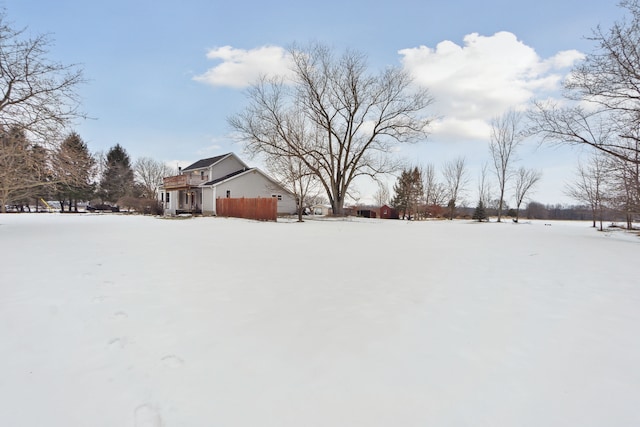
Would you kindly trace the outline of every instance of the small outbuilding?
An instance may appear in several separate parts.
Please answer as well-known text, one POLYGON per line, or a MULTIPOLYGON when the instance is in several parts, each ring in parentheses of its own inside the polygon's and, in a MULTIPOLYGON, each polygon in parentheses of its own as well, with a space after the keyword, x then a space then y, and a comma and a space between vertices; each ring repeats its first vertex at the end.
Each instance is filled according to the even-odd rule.
POLYGON ((382 219, 399 219, 399 216, 397 210, 387 205, 384 205, 379 208, 379 217, 382 219))

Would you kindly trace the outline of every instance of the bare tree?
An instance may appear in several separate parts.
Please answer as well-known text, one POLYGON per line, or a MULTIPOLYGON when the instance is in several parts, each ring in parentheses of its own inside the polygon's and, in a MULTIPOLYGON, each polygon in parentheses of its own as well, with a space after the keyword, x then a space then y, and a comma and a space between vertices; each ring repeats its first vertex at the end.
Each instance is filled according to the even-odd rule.
POLYGON ((303 222, 303 212, 310 200, 318 194, 318 183, 316 177, 303 161, 297 158, 289 156, 283 156, 279 157, 274 157, 266 161, 268 170, 277 177, 282 185, 294 194, 296 201, 296 208, 298 216, 298 222, 303 222))
POLYGON ((568 186, 566 194, 579 202, 587 204, 591 208, 593 227, 596 227, 596 221, 600 219, 600 227, 602 231, 602 224, 604 204, 606 178, 607 160, 604 154, 594 154, 585 165, 579 162, 576 171, 576 180, 568 186))
POLYGON ((491 130, 489 147, 495 173, 497 178, 499 190, 498 207, 498 217, 497 221, 501 222, 502 213, 506 188, 509 180, 512 176, 511 164, 514 159, 516 149, 523 139, 522 134, 519 127, 522 115, 514 110, 509 110, 505 114, 498 118, 494 118, 491 123, 491 130))
POLYGON ((447 203, 446 192, 443 184, 437 180, 436 169, 433 164, 427 164, 423 170, 425 198, 425 201, 428 206, 441 206, 447 203))
POLYGON ((527 196, 531 193, 532 189, 541 178, 542 174, 538 171, 522 167, 517 170, 514 189, 514 195, 516 202, 516 218, 513 220, 518 223, 520 206, 527 196))
POLYGON ((566 98, 578 104, 564 107, 552 102, 536 102, 531 116, 533 125, 530 131, 542 135, 545 141, 591 147, 627 162, 638 163, 638 146, 628 141, 639 142, 640 137, 637 131, 640 127, 640 54, 638 47, 640 36, 640 3, 636 0, 625 0, 620 3, 630 14, 629 18, 616 23, 607 31, 597 27, 590 38, 597 44, 597 50, 587 56, 585 60, 572 70, 571 75, 564 82, 566 98))
POLYGON ((492 197, 492 191, 491 184, 489 180, 489 167, 487 163, 484 163, 481 169, 480 174, 478 180, 478 200, 482 202, 483 207, 487 207, 489 204, 492 197))
POLYGON ((449 218, 450 220, 454 219, 456 207, 460 197, 464 191, 468 181, 466 166, 464 157, 460 157, 445 164, 443 169, 444 183, 447 198, 449 218))
POLYGON ((390 201, 390 194, 388 186, 384 183, 378 181, 378 187, 374 195, 374 202, 379 206, 387 205, 390 201))
POLYGON ((615 208, 622 212, 625 216, 627 229, 633 229, 633 224, 634 216, 640 212, 640 163, 625 162, 617 158, 613 158, 608 162, 609 170, 609 200, 615 208))
POLYGON ((163 182, 164 177, 176 175, 178 173, 171 167, 162 162, 149 157, 142 157, 137 159, 134 165, 134 171, 135 181, 138 186, 143 197, 149 199, 153 199, 157 198, 158 191, 163 182))
POLYGON ((6 205, 24 201, 38 194, 46 186, 50 184, 47 180, 49 159, 49 151, 40 146, 35 145, 30 142, 21 128, 16 127, 4 132, 0 127, 0 212, 6 212, 6 205))
MULTIPOLYGON (((47 56, 51 43, 47 35, 40 35, 30 38, 25 36, 25 30, 15 30, 7 22, 5 13, 0 10, 0 133, 8 133, 22 132, 25 139, 35 146, 51 151, 59 140, 65 128, 73 119, 84 116, 79 111, 79 100, 76 90, 79 84, 84 82, 81 71, 76 65, 65 65, 49 60, 47 56)), ((14 193, 38 187, 38 183, 33 182, 33 175, 20 182, 20 174, 15 174, 10 178, 3 180, 0 202, 1 210, 8 201, 8 189, 14 193)), ((33 153, 31 149, 21 151, 5 142, 0 147, 0 157, 5 162, 33 166, 34 160, 29 158, 33 153), (21 160, 15 156, 25 156, 21 160)))
POLYGON ((294 75, 293 81, 287 81, 284 77, 267 79, 263 78, 248 90, 249 105, 244 111, 230 118, 229 123, 246 145, 248 151, 267 155, 298 158, 311 170, 326 193, 336 215, 343 214, 344 203, 354 179, 360 176, 375 177, 398 169, 398 164, 389 156, 396 143, 416 141, 426 136, 426 128, 430 121, 422 116, 424 109, 433 101, 425 90, 412 87, 409 73, 397 68, 389 68, 377 75, 368 73, 365 57, 360 53, 349 51, 336 58, 327 46, 316 44, 306 49, 292 48, 290 52, 294 75))

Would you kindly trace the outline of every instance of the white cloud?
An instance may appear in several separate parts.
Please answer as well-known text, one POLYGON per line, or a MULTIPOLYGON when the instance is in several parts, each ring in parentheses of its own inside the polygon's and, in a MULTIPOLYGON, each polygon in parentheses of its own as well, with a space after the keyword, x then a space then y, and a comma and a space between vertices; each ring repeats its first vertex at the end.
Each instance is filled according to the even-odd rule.
POLYGON ((434 48, 424 46, 400 50, 403 65, 413 76, 417 84, 428 87, 435 99, 434 107, 438 115, 445 118, 434 125, 434 135, 442 134, 472 137, 488 136, 488 120, 501 114, 509 108, 523 108, 531 98, 545 95, 558 90, 564 75, 573 64, 584 57, 579 51, 563 51, 548 59, 541 59, 532 47, 526 45, 510 32, 500 32, 490 36, 484 36, 474 33, 464 37, 462 47, 450 41, 443 41, 434 48))
POLYGON ((222 61, 201 75, 194 76, 194 80, 215 86, 228 86, 238 88, 246 87, 263 75, 290 75, 290 59, 285 49, 277 46, 265 46, 249 50, 237 49, 229 46, 211 49, 207 54, 207 59, 222 61))
POLYGON ((446 117, 432 122, 431 130, 433 134, 437 134, 439 140, 461 141, 478 140, 488 140, 490 133, 490 127, 487 121, 480 119, 468 119, 464 120, 456 117, 446 117))

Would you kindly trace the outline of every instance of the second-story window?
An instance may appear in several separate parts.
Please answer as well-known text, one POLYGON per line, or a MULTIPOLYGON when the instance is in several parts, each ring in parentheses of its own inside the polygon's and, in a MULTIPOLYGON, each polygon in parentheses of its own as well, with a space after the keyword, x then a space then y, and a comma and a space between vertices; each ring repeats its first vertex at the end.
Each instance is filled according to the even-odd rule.
POLYGON ((200 171, 200 179, 203 180, 204 180, 204 171, 200 171))

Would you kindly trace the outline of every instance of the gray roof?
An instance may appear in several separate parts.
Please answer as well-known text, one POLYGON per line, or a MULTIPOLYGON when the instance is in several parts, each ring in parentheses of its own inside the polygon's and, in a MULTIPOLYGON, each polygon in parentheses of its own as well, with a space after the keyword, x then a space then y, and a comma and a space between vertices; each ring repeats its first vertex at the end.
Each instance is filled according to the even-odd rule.
POLYGON ((212 185, 226 180, 241 174, 247 171, 251 171, 255 168, 248 168, 246 169, 242 169, 231 173, 227 175, 208 182, 207 182, 201 185, 205 186, 212 185))
POLYGON ((199 160, 185 168, 182 170, 188 170, 204 168, 208 167, 216 163, 221 160, 225 157, 231 154, 232 153, 229 153, 225 154, 209 158, 199 160))

